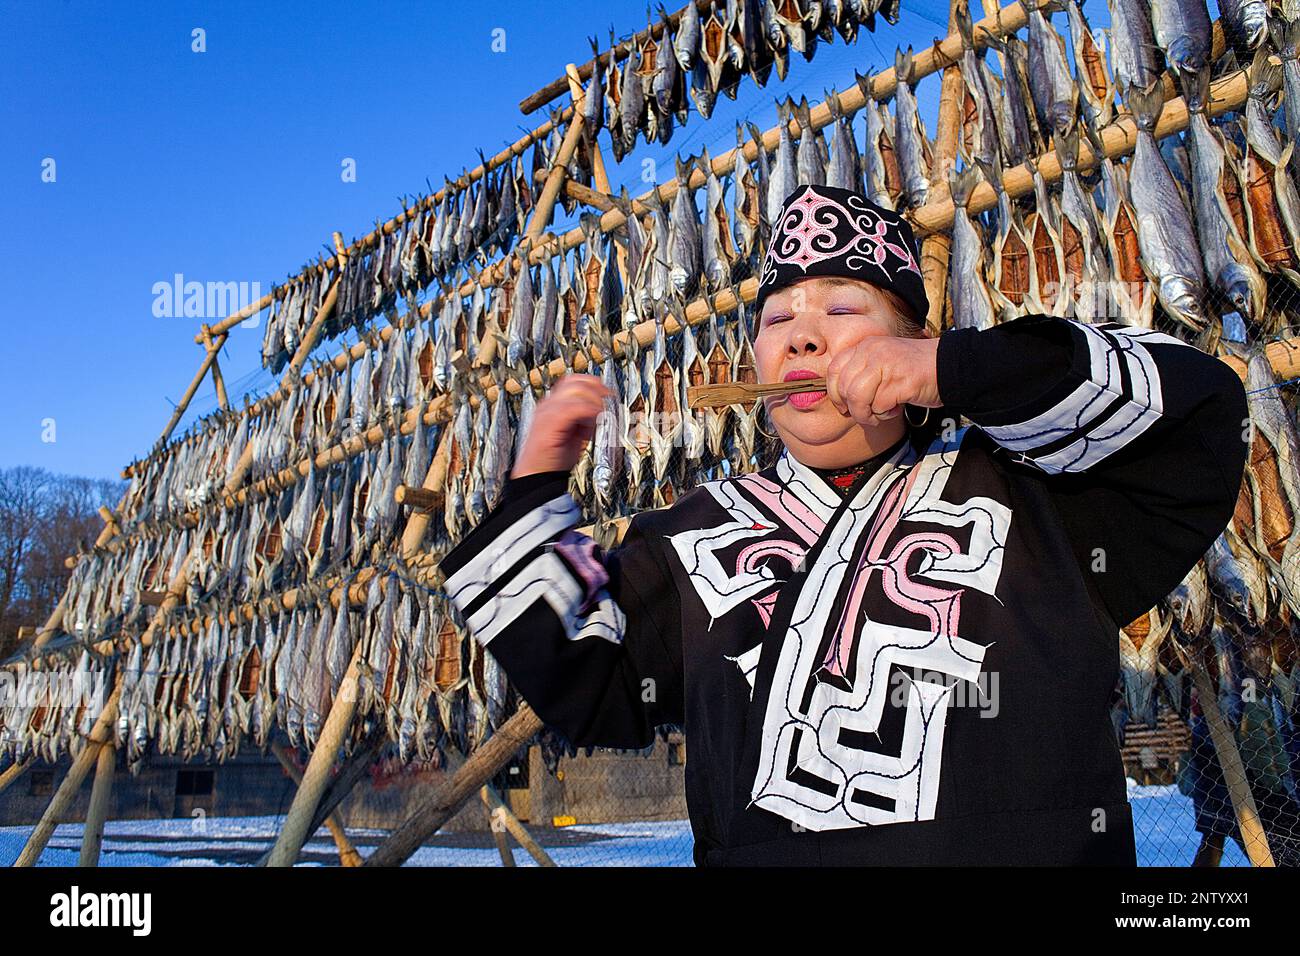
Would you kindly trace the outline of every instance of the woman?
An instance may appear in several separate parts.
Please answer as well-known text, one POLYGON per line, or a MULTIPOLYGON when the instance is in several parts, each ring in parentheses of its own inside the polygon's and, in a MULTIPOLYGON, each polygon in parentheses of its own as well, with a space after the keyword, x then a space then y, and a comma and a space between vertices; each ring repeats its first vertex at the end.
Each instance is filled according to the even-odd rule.
POLYGON ((669 508, 635 515, 620 546, 606 554, 574 529, 581 517, 566 487, 607 395, 595 376, 569 375, 541 402, 498 507, 441 561, 449 598, 542 719, 579 745, 645 747, 660 724, 683 724, 688 738, 687 797, 698 864, 1135 864, 1132 820, 1107 705, 1118 674, 1117 631, 1169 593, 1227 525, 1246 461, 1244 389, 1229 367, 1172 337, 1148 330, 1031 315, 988 329, 925 334, 927 306, 914 238, 906 222, 854 192, 806 185, 789 197, 776 222, 760 279, 755 353, 762 382, 824 374, 827 391, 765 400, 767 413, 785 447, 773 467, 697 487, 669 508))

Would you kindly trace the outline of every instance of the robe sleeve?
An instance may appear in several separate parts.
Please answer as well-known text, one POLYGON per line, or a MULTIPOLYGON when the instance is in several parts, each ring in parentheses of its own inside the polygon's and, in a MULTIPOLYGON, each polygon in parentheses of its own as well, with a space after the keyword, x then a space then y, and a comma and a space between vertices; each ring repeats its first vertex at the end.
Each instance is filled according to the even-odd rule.
POLYGON ((1247 400, 1242 382, 1228 365, 1168 334, 1110 322, 1092 324, 1039 315, 1018 318, 986 330, 964 329, 944 332, 938 347, 938 387, 944 405, 964 414, 1000 448, 1005 467, 1041 478, 1057 508, 1078 559, 1117 626, 1125 626, 1170 593, 1225 529, 1237 500, 1247 456, 1247 400))
POLYGON ((495 508, 439 561, 448 597, 474 638, 489 650, 539 717, 578 747, 642 748, 652 743, 657 725, 683 723, 680 607, 674 583, 656 541, 646 533, 647 513, 633 516, 620 547, 605 553, 591 538, 576 531, 582 513, 568 491, 568 472, 538 473, 508 481, 495 508))

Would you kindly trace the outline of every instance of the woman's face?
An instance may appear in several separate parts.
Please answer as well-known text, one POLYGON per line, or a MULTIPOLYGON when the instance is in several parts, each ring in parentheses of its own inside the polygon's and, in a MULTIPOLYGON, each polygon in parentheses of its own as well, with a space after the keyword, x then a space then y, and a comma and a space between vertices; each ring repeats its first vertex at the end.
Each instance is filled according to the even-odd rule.
MULTIPOLYGON (((765 300, 754 345, 759 382, 782 382, 793 377, 825 376, 831 357, 873 335, 897 335, 896 314, 890 303, 874 286, 858 280, 838 277, 816 277, 799 281, 774 293, 765 300)), ((835 408, 823 391, 765 398, 766 412, 782 441, 797 460, 813 467, 833 468, 857 463, 891 446, 907 428, 902 415, 872 426, 861 425, 835 408)))

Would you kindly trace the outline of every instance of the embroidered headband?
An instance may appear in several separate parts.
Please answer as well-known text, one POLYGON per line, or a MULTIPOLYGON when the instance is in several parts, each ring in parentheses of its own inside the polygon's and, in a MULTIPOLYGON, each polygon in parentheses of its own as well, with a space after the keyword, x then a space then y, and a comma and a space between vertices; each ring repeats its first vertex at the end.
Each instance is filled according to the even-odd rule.
POLYGON ((762 268, 755 309, 760 312, 767 295, 806 277, 837 276, 859 279, 897 294, 912 308, 918 320, 923 322, 930 309, 919 267, 919 254, 911 226, 895 213, 871 202, 863 193, 830 186, 801 185, 786 200, 775 222, 762 268))

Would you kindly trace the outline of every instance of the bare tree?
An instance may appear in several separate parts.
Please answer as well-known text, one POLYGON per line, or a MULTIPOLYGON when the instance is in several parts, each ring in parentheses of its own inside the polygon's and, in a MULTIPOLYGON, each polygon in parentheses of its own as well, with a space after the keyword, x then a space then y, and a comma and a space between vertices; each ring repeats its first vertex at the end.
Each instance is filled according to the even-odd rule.
POLYGON ((29 465, 0 470, 0 657, 10 652, 19 625, 39 626, 52 611, 67 583, 70 573, 63 560, 96 537, 102 522, 97 513, 98 506, 116 501, 121 495, 121 482, 57 475, 29 465))

